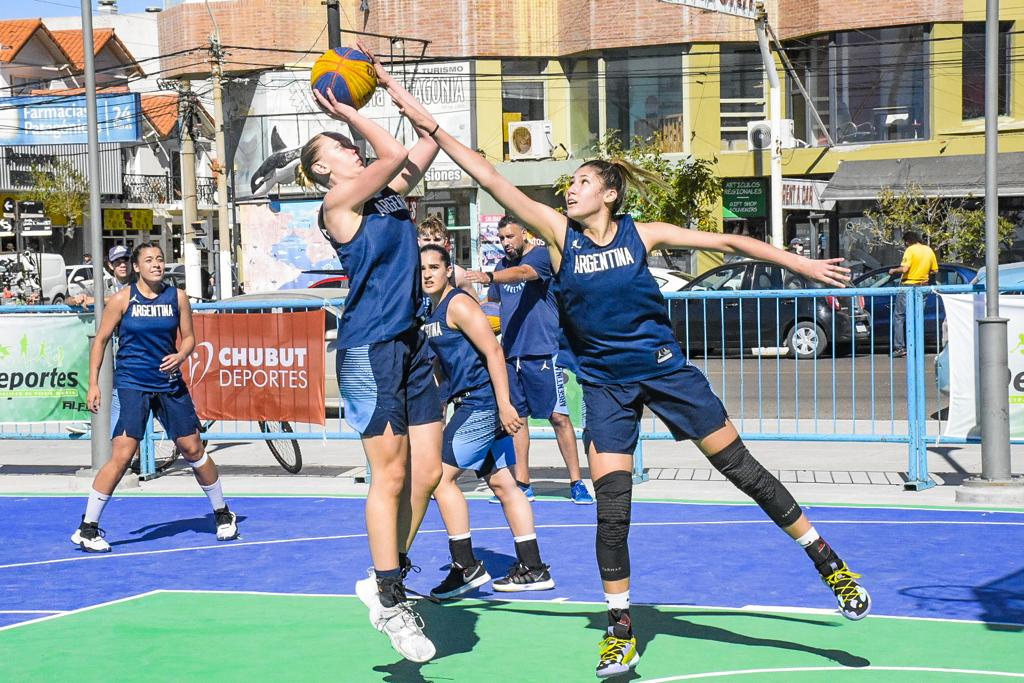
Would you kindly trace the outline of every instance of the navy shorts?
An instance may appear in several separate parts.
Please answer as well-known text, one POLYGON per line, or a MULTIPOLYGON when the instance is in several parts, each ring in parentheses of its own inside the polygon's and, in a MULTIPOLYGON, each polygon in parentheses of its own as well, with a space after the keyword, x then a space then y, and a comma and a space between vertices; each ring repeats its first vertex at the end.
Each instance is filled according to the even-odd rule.
POLYGON ((510 399, 518 414, 523 417, 528 416, 537 419, 548 419, 554 413, 568 414, 564 383, 564 370, 556 365, 557 354, 552 356, 510 358, 506 360, 506 365, 509 382, 510 399))
POLYGON ((639 437, 639 423, 645 406, 649 407, 666 425, 676 440, 701 440, 723 427, 728 418, 724 405, 712 389, 705 375, 694 365, 688 363, 681 368, 668 374, 644 380, 622 384, 597 385, 581 381, 586 417, 583 439, 586 450, 592 442, 598 452, 633 454, 639 437))
POLYGON ((499 420, 497 407, 491 387, 487 386, 463 396, 455 402, 455 411, 445 427, 443 437, 442 461, 450 466, 474 470, 478 477, 485 477, 502 468, 511 467, 515 462, 514 441, 504 430, 499 420))
POLYGON ((343 400, 346 422, 364 437, 381 436, 390 423, 393 434, 406 435, 409 427, 437 422, 443 419, 441 398, 434 377, 425 337, 418 329, 411 329, 394 339, 351 348, 338 350, 336 361, 340 393, 343 400))
POLYGON ((164 428, 168 438, 173 440, 196 433, 200 428, 200 422, 186 385, 182 382, 179 387, 169 392, 151 392, 122 387, 115 389, 120 408, 113 429, 114 437, 126 435, 140 441, 145 435, 150 412, 154 413, 164 428))

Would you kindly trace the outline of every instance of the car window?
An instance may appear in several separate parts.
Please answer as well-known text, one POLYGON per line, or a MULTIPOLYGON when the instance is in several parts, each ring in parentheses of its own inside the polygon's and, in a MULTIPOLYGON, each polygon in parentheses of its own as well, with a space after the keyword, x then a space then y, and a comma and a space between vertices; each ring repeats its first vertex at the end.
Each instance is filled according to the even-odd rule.
POLYGON ((776 265, 762 264, 757 264, 754 268, 754 272, 752 284, 752 289, 759 290, 774 290, 783 289, 783 275, 784 269, 776 265))
POLYGON ((806 281, 803 277, 783 268, 783 277, 784 289, 793 290, 807 289, 809 287, 806 281))
POLYGON ((878 272, 869 274, 857 282, 856 286, 864 288, 882 287, 897 286, 899 276, 891 274, 884 270, 878 272))
POLYGON ((966 280, 957 270, 951 269, 940 268, 936 276, 936 284, 941 285, 955 285, 966 284, 966 280))
POLYGON ((741 289, 746 268, 745 266, 734 266, 732 267, 725 267, 711 272, 699 279, 695 281, 691 289, 696 290, 711 290, 716 291, 737 290, 741 289))
POLYGON ((667 279, 657 276, 652 276, 656 282, 659 288, 663 288, 667 283, 667 279))

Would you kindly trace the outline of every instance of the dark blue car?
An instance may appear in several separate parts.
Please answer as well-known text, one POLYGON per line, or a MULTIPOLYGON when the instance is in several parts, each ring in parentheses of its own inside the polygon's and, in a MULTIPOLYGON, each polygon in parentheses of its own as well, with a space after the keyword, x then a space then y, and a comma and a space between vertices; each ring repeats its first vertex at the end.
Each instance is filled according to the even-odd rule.
MULTIPOLYGON (((875 348, 889 348, 891 341, 891 327, 893 296, 865 296, 864 306, 871 317, 875 348)), ((925 297, 924 325, 925 323, 924 338, 927 351, 936 352, 940 345, 941 329, 945 314, 938 296, 932 293, 925 297)), ((935 285, 964 285, 970 283, 977 271, 971 267, 960 264, 939 263, 939 269, 935 281, 935 285)), ((900 275, 889 275, 890 266, 869 271, 854 279, 853 286, 859 288, 877 288, 898 286, 900 275)))

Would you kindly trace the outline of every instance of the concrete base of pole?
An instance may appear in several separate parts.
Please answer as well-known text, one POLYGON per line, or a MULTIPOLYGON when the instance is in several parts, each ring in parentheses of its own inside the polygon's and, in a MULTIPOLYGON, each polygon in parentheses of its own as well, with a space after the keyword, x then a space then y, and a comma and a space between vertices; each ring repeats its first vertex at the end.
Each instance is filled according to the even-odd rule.
MULTIPOLYGON (((140 477, 132 472, 126 472, 116 487, 114 491, 129 489, 140 489, 140 477)), ((75 471, 75 476, 84 479, 88 479, 90 483, 95 477, 98 472, 90 468, 83 468, 75 471)), ((87 486, 84 490, 87 490, 91 487, 87 486)))
POLYGON ((1024 477, 1017 476, 999 480, 988 480, 977 477, 966 480, 955 492, 956 502, 967 504, 1024 505, 1024 477))

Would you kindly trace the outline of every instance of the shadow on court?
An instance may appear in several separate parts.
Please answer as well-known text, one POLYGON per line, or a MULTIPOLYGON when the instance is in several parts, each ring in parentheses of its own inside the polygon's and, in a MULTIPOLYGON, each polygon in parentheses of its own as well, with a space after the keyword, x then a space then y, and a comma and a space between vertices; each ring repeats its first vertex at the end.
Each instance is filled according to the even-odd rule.
POLYGON ((1024 568, 998 579, 978 586, 955 584, 943 585, 937 584, 907 587, 899 592, 904 595, 915 598, 921 606, 936 611, 940 611, 955 603, 977 604, 982 611, 978 618, 991 630, 1018 632, 1024 631, 1024 568))
MULTIPOLYGON (((133 537, 128 539, 111 541, 110 546, 122 546, 176 536, 184 533, 206 534, 210 535, 212 540, 216 540, 216 525, 213 513, 200 517, 196 517, 156 523, 144 526, 129 532, 133 537)), ((239 514, 236 521, 240 524, 246 520, 245 516, 239 514)))

